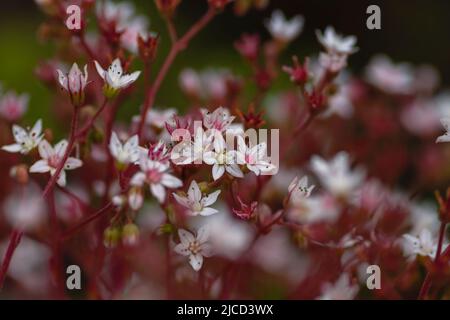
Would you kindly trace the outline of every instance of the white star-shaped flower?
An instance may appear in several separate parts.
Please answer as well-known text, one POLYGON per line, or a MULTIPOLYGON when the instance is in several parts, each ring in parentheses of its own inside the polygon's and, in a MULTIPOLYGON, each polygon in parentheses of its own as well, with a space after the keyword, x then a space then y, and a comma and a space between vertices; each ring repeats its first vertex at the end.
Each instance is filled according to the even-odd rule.
POLYGON ((213 146, 212 144, 214 136, 214 134, 209 130, 205 132, 202 127, 200 127, 195 130, 194 136, 192 141, 184 139, 174 147, 171 151, 171 161, 177 165, 184 165, 193 163, 196 164, 201 164, 203 160, 203 154, 208 151, 211 151, 213 146))
POLYGON ((214 180, 218 179, 226 172, 235 177, 242 178, 243 174, 241 170, 237 164, 237 158, 236 151, 233 150, 229 151, 227 150, 225 141, 222 135, 218 134, 215 134, 213 143, 214 151, 208 151, 203 154, 203 159, 206 164, 212 165, 212 175, 214 180))
MULTIPOLYGON (((42 159, 37 161, 30 167, 29 171, 32 173, 41 173, 50 172, 51 175, 54 175, 62 160, 66 151, 68 144, 67 140, 63 140, 56 144, 54 148, 44 139, 38 146, 39 154, 42 159)), ((59 176, 57 181, 58 185, 62 186, 66 186, 66 175, 65 170, 72 170, 78 168, 82 166, 82 160, 72 157, 68 157, 59 176)))
POLYGON ((447 132, 443 135, 437 138, 436 143, 449 142, 450 142, 450 118, 443 118, 440 120, 442 124, 446 131, 447 132))
POLYGON ((75 62, 70 69, 69 73, 63 73, 61 70, 57 69, 58 76, 58 80, 60 84, 70 95, 71 100, 78 105, 82 103, 84 99, 84 89, 88 82, 88 76, 87 65, 84 66, 84 75, 81 71, 75 62))
POLYGON ((201 110, 203 115, 203 125, 208 129, 214 129, 222 132, 226 130, 235 118, 234 116, 231 116, 228 109, 220 107, 211 112, 205 110, 201 110))
POLYGON ((305 198, 308 198, 315 187, 315 185, 312 185, 308 186, 308 178, 309 177, 305 176, 300 179, 296 176, 293 181, 291 183, 288 188, 290 195, 291 200, 295 202, 299 200, 300 201, 305 198))
POLYGON ((120 59, 116 58, 108 68, 107 70, 104 70, 97 61, 94 60, 97 71, 100 76, 105 82, 105 87, 104 91, 107 96, 112 96, 116 93, 121 89, 126 87, 136 81, 140 74, 140 71, 136 71, 130 74, 123 74, 123 71, 120 59))
POLYGON ((43 134, 41 134, 42 130, 42 121, 40 118, 35 124, 32 129, 25 129, 17 125, 13 125, 12 128, 13 135, 16 143, 9 145, 3 146, 2 150, 13 153, 17 153, 18 152, 22 154, 27 154, 36 147, 37 147, 43 138, 43 134))
POLYGON ((241 165, 246 165, 249 170, 253 172, 257 175, 268 173, 275 169, 274 165, 270 163, 266 153, 267 149, 266 143, 262 143, 249 147, 242 136, 237 136, 238 149, 236 153, 237 159, 237 163, 241 165))
POLYGON ((316 33, 318 40, 327 51, 328 53, 348 55, 354 53, 358 50, 355 46, 357 40, 355 36, 344 36, 337 34, 333 27, 330 26, 325 29, 325 31, 323 34, 318 30, 316 33))
POLYGON ((168 173, 169 168, 169 164, 164 164, 160 162, 151 160, 145 154, 141 153, 139 161, 139 165, 141 171, 136 173, 131 180, 131 184, 135 186, 141 186, 145 183, 149 184, 151 192, 160 203, 164 202, 166 196, 166 192, 165 188, 177 188, 182 186, 183 182, 179 179, 168 173))
POLYGON ((193 216, 199 215, 204 216, 208 216, 218 212, 218 210, 208 207, 215 203, 221 191, 218 190, 207 195, 203 195, 196 181, 194 179, 190 185, 186 196, 181 196, 175 193, 173 195, 176 201, 180 204, 188 209, 188 213, 193 216))
POLYGON ((318 298, 321 300, 350 300, 354 299, 359 290, 358 285, 351 283, 351 279, 349 273, 343 273, 339 278, 334 284, 328 283, 323 286, 321 296, 318 298))
POLYGON ((182 229, 178 229, 178 234, 181 242, 175 246, 174 250, 179 254, 185 256, 189 256, 189 262, 192 267, 195 271, 199 271, 203 264, 203 257, 210 257, 212 254, 212 246, 207 242, 209 235, 207 230, 204 226, 198 230, 196 237, 190 232, 186 230, 182 229))
POLYGON ((265 22, 266 27, 272 36, 274 38, 283 42, 289 42, 296 38, 301 32, 303 28, 304 23, 304 19, 301 15, 297 15, 288 20, 285 16, 282 11, 276 9, 272 14, 270 19, 265 22))
POLYGON ((138 135, 131 136, 123 145, 115 132, 112 132, 109 148, 112 156, 121 164, 128 164, 138 162, 140 153, 138 135))
POLYGON ((322 185, 327 188, 329 192, 337 197, 347 197, 353 194, 360 186, 364 180, 365 176, 365 171, 357 167, 351 171, 349 155, 345 152, 337 153, 334 158, 329 161, 327 161, 318 156, 313 156, 311 162, 311 168, 321 181, 322 185))
POLYGON ((427 256, 431 258, 434 258, 436 254, 437 246, 435 242, 432 237, 432 235, 428 229, 423 229, 420 233, 418 237, 413 236, 409 234, 402 235, 405 241, 404 245, 404 250, 406 254, 413 258, 417 255, 423 256, 427 256))

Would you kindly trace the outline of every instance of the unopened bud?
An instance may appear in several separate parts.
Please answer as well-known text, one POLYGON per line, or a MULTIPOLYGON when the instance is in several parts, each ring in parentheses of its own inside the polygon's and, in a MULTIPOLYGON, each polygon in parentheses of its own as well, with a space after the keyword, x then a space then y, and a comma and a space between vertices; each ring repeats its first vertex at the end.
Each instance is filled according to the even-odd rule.
POLYGON ((139 233, 140 235, 139 229, 137 225, 133 223, 128 223, 123 227, 122 234, 122 242, 123 244, 128 246, 132 246, 137 244, 139 240, 139 233))
POLYGON ((120 228, 111 226, 107 228, 106 228, 104 232, 103 241, 104 245, 108 248, 112 248, 116 247, 121 237, 121 232, 120 228))
POLYGON ((135 187, 131 188, 128 194, 128 201, 129 205, 132 210, 137 211, 142 208, 144 200, 143 192, 142 188, 138 187, 135 187))
POLYGON ((28 183, 29 177, 28 170, 28 166, 24 164, 20 164, 15 166, 10 169, 10 176, 18 181, 19 183, 24 184, 28 183))

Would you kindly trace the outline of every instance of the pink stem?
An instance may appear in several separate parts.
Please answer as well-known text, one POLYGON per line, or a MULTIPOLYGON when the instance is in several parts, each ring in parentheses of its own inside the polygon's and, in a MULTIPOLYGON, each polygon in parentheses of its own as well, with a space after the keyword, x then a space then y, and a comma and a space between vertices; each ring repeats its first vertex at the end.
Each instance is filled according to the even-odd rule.
POLYGON ((46 198, 55 185, 57 181, 72 150, 76 140, 76 130, 78 123, 79 107, 75 106, 71 124, 70 135, 68 145, 65 151, 65 153, 62 159, 59 163, 54 175, 52 175, 45 188, 43 193, 43 197, 46 198))
POLYGON ((3 258, 2 264, 0 268, 0 289, 3 287, 4 281, 13 255, 16 249, 20 242, 21 238, 23 234, 23 231, 17 229, 13 229, 10 236, 9 243, 7 249, 3 258))
MULTIPOLYGON (((445 222, 442 222, 440 228, 438 244, 436 255, 434 260, 434 264, 437 266, 439 264, 439 260, 441 256, 442 247, 445 234, 446 224, 445 222)), ((431 289, 432 279, 431 274, 432 273, 428 272, 425 278, 419 293, 418 299, 423 300, 426 296, 428 294, 430 287, 431 289)), ((449 251, 450 246, 448 246, 444 252, 443 255, 447 255, 450 251, 449 251)))
POLYGON ((64 233, 60 238, 60 240, 64 241, 68 239, 85 226, 91 222, 102 216, 110 210, 113 206, 114 205, 110 202, 96 212, 92 214, 86 218, 77 225, 71 228, 64 233))
POLYGON ((179 52, 185 49, 193 37, 205 27, 212 19, 215 15, 215 11, 211 6, 203 17, 199 20, 185 33, 183 37, 174 42, 161 68, 158 73, 152 86, 149 88, 145 102, 146 102, 142 109, 141 114, 140 122, 138 127, 137 132, 139 139, 142 139, 143 131, 147 113, 155 101, 156 95, 167 73, 174 61, 179 52))

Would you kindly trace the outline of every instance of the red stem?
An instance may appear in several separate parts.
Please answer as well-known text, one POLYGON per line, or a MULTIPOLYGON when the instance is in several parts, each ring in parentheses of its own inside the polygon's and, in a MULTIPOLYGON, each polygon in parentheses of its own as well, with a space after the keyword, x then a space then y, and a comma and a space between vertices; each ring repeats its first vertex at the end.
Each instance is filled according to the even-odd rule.
MULTIPOLYGON (((440 228, 438 244, 436 255, 434 261, 435 266, 438 266, 440 257, 441 257, 441 253, 445 234, 446 224, 445 222, 442 222, 440 228)), ((428 293, 432 283, 432 277, 431 272, 428 272, 425 278, 419 293, 418 299, 423 300, 426 296, 428 293)), ((444 252, 443 255, 447 255, 450 251, 450 246, 448 246, 444 252)))
POLYGON ((60 238, 61 241, 64 241, 70 238, 77 232, 85 226, 91 222, 102 216, 104 214, 108 212, 113 206, 114 205, 110 202, 96 212, 92 214, 77 225, 67 230, 60 238))
POLYGON ((71 153, 76 140, 76 130, 78 123, 79 107, 75 106, 74 108, 74 112, 71 123, 70 135, 68 145, 62 160, 59 163, 54 175, 52 175, 45 188, 43 193, 43 197, 46 198, 55 185, 61 172, 63 169, 66 162, 69 157, 70 153, 71 153))
POLYGON ((16 249, 20 242, 21 238, 23 234, 23 231, 17 229, 13 229, 10 236, 9 243, 7 249, 3 258, 2 264, 0 268, 0 289, 3 287, 4 281, 6 277, 6 274, 10 264, 13 255, 16 249))
POLYGON ((83 128, 82 128, 76 133, 76 137, 77 139, 83 137, 91 128, 96 120, 101 114, 105 108, 107 104, 107 98, 105 98, 101 106, 96 112, 93 117, 89 119, 89 120, 83 128))
POLYGON ((145 104, 142 109, 140 119, 139 125, 137 131, 140 141, 142 138, 144 125, 146 120, 146 116, 149 110, 155 101, 156 95, 167 73, 174 61, 179 52, 185 49, 193 37, 205 27, 212 19, 215 15, 215 11, 211 6, 206 13, 185 33, 183 37, 182 37, 172 44, 171 48, 161 68, 158 73, 152 86, 148 89, 147 96, 145 100, 145 104))

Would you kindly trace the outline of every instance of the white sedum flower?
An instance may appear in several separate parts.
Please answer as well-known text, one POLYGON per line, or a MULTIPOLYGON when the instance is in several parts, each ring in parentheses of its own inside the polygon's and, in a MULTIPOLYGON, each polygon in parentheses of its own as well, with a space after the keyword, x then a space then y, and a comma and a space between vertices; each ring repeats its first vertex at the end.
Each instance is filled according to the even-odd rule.
POLYGON ((123 74, 122 66, 119 58, 116 58, 108 68, 107 70, 104 70, 97 61, 94 60, 97 71, 100 76, 105 82, 104 92, 107 97, 111 97, 116 94, 119 90, 128 86, 137 80, 140 74, 140 71, 136 71, 130 74, 123 74))
POLYGON ((61 70, 57 69, 58 77, 58 81, 61 86, 68 92, 73 103, 77 105, 83 104, 84 96, 84 91, 85 87, 88 83, 88 76, 87 65, 84 66, 84 75, 81 71, 76 63, 73 63, 69 73, 63 73, 61 70))
POLYGON ((312 191, 315 187, 315 185, 308 185, 308 178, 309 177, 305 176, 300 179, 296 176, 291 183, 288 188, 288 190, 290 194, 290 199, 295 202, 299 200, 301 201, 302 199, 307 198, 310 196, 312 191))
POLYGON ((131 180, 131 184, 134 186, 141 186, 145 183, 149 184, 151 192, 160 203, 164 202, 166 196, 166 192, 165 188, 177 188, 182 186, 182 181, 167 172, 169 168, 169 164, 164 164, 160 162, 151 160, 145 155, 141 153, 139 161, 139 165, 141 171, 136 173, 131 180))
POLYGON ((236 151, 232 150, 228 151, 226 147, 226 143, 222 135, 218 134, 215 134, 213 143, 214 151, 208 151, 203 154, 203 161, 207 164, 212 165, 212 175, 214 180, 217 180, 226 172, 235 177, 242 178, 243 174, 241 170, 237 164, 237 160, 236 151))
POLYGON ((248 169, 258 175, 271 172, 275 167, 270 161, 267 157, 267 147, 266 143, 262 143, 249 147, 242 136, 237 136, 238 149, 236 153, 237 159, 237 163, 241 165, 246 165, 248 169))
POLYGON ((228 109, 220 107, 211 112, 204 110, 206 109, 201 110, 203 117, 203 125, 208 129, 214 129, 222 132, 226 130, 235 118, 234 116, 231 116, 228 109))
POLYGON ((358 286, 356 284, 352 284, 350 276, 348 273, 343 273, 339 278, 334 284, 328 283, 323 286, 321 296, 317 299, 324 300, 350 300, 354 299, 359 290, 358 286))
POLYGON ((443 135, 437 138, 436 143, 449 142, 450 142, 450 118, 443 118, 440 120, 442 124, 446 131, 447 132, 443 135))
POLYGON ((329 161, 327 161, 318 156, 313 156, 311 160, 311 168, 320 180, 323 186, 325 186, 330 193, 337 197, 342 197, 346 198, 353 194, 360 186, 364 180, 365 176, 365 173, 362 169, 358 168, 351 170, 349 156, 346 152, 337 153, 334 158, 329 161))
POLYGON ((124 165, 137 162, 139 159, 140 152, 139 145, 139 140, 137 135, 130 137, 123 145, 115 132, 113 132, 111 136, 109 147, 112 156, 116 159, 118 163, 124 165))
POLYGON ((203 264, 203 257, 210 257, 212 254, 212 247, 207 241, 209 237, 208 231, 205 227, 201 227, 198 231, 196 237, 190 232, 186 230, 182 229, 178 229, 178 234, 181 242, 175 246, 174 250, 179 254, 185 256, 189 256, 189 262, 192 267, 195 271, 199 271, 203 264))
POLYGON ((274 39, 284 42, 289 42, 296 38, 301 32, 303 28, 304 24, 304 20, 303 16, 299 15, 295 16, 289 20, 286 18, 282 11, 276 9, 272 14, 270 19, 265 22, 266 27, 274 39))
POLYGON ((333 27, 329 26, 325 29, 323 34, 317 29, 316 33, 318 40, 325 49, 330 54, 349 55, 356 52, 358 50, 355 46, 357 40, 355 36, 347 36, 345 37, 339 34, 337 34, 333 27))
POLYGON ((17 125, 12 125, 12 132, 16 143, 9 145, 3 146, 2 150, 13 153, 28 154, 32 150, 37 147, 43 138, 42 129, 42 121, 40 118, 35 124, 32 129, 25 129, 17 125))
POLYGON ((427 256, 434 259, 437 250, 437 246, 434 240, 433 240, 431 232, 427 229, 423 229, 420 233, 418 237, 408 234, 402 235, 405 241, 404 246, 404 250, 405 254, 413 258, 418 255, 423 256, 427 256))
MULTIPOLYGON (((32 173, 41 173, 50 172, 51 176, 55 174, 60 164, 63 159, 65 153, 68 146, 67 140, 63 140, 56 144, 54 148, 49 144, 47 140, 43 140, 38 146, 39 154, 42 159, 37 161, 30 167, 29 171, 32 173)), ((78 168, 82 166, 82 161, 79 159, 71 157, 68 157, 59 176, 57 181, 58 185, 62 186, 66 186, 66 175, 65 170, 72 170, 78 168)))
POLYGON ((186 196, 181 196, 173 192, 174 199, 180 204, 188 209, 188 213, 193 216, 199 215, 204 216, 208 216, 218 212, 218 210, 208 207, 216 202, 219 194, 222 191, 218 190, 207 195, 203 195, 196 181, 194 179, 190 185, 186 196))

